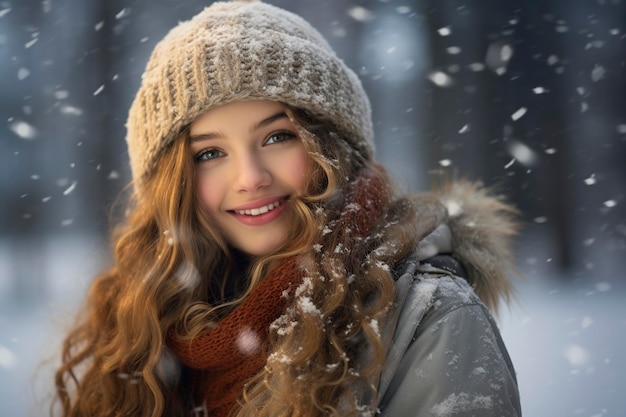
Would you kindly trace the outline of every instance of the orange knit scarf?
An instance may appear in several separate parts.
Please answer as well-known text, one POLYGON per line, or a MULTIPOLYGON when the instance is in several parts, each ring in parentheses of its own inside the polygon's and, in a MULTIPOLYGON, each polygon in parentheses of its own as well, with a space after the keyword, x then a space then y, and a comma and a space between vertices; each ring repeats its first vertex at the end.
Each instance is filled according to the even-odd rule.
MULTIPOLYGON (((292 300, 291 290, 297 288, 301 281, 301 275, 295 258, 288 258, 266 276, 245 299, 242 303, 214 327, 205 331, 189 342, 171 336, 169 345, 183 364, 192 369, 192 380, 184 382, 197 385, 188 388, 198 393, 196 400, 202 406, 198 411, 209 417, 227 417, 234 407, 246 380, 257 374, 264 366, 269 353, 267 343, 270 324, 284 313, 288 305, 292 300)), ((363 174, 350 184, 349 192, 343 200, 339 218, 335 223, 344 230, 352 229, 351 236, 366 236, 380 216, 387 197, 381 180, 377 176, 371 177, 363 174), (355 203, 359 208, 355 210, 355 203)))

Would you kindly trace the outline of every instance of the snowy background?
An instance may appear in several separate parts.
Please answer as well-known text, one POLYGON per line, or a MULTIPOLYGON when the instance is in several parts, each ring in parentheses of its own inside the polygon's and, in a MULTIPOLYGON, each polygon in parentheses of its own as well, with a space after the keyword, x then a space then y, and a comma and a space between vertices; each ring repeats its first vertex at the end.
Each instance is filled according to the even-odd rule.
MULTIPOLYGON (((518 246, 519 265, 526 278, 517 282, 518 300, 498 318, 517 371, 525 416, 622 417, 626 408, 626 202, 626 7, 624 0, 485 0, 447 1, 356 0, 274 1, 270 2, 303 15, 325 35, 342 58, 359 73, 372 100, 376 126, 378 158, 389 166, 402 185, 411 190, 424 190, 443 176, 465 176, 498 187, 524 212, 525 227, 518 246)), ((129 177, 124 139, 124 120, 146 62, 155 43, 177 22, 191 17, 210 2, 175 0, 0 0, 0 417, 46 416, 51 373, 62 334, 94 275, 107 264, 108 210, 129 177)))

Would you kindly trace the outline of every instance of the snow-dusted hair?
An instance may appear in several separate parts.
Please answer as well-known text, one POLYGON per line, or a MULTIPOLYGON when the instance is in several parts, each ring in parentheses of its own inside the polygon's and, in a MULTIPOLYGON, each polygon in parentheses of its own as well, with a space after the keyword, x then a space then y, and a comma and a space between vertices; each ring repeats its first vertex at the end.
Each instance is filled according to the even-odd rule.
MULTIPOLYGON (((266 367, 247 384, 234 415, 243 416, 312 416, 321 415, 350 416, 375 407, 377 378, 380 373, 387 347, 376 326, 383 320, 395 294, 390 269, 381 266, 395 264, 414 248, 419 235, 414 226, 415 208, 408 198, 393 198, 392 187, 383 169, 348 145, 331 126, 300 111, 288 108, 288 112, 311 158, 312 166, 307 196, 294 202, 295 214, 291 242, 275 254, 257 260, 248 270, 249 286, 256 285, 272 264, 290 256, 299 255, 306 263, 309 277, 318 277, 306 293, 321 314, 311 314, 299 308, 290 308, 285 319, 299 324, 286 333, 275 327, 271 334, 270 354, 266 367), (380 218, 366 239, 349 241, 340 231, 320 232, 338 214, 328 208, 338 193, 365 170, 381 179, 385 202, 380 218), (355 359, 365 351, 370 359, 362 365, 355 359)), ((189 134, 185 129, 159 159, 155 174, 145 186, 152 199, 137 198, 132 201, 129 214, 113 234, 115 266, 95 279, 77 323, 64 341, 62 363, 56 373, 57 399, 64 417, 121 415, 147 417, 188 414, 193 404, 178 367, 166 347, 166 335, 171 328, 184 329, 187 336, 200 333, 210 321, 214 321, 242 301, 238 298, 214 305, 206 302, 206 295, 232 277, 233 256, 221 235, 200 208, 195 196, 195 167, 189 153, 189 134)))

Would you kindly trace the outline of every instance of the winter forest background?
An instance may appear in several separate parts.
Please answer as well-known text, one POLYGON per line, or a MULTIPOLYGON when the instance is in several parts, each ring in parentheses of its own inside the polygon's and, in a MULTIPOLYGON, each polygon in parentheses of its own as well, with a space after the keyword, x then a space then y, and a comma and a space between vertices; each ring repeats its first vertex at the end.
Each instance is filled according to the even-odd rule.
MULTIPOLYGON (((626 5, 624 0, 326 0, 304 1, 275 0, 269 2, 301 14, 325 35, 342 58, 359 73, 372 100, 377 136, 378 159, 387 164, 406 189, 423 190, 443 175, 465 176, 498 187, 524 212, 525 227, 518 246, 519 266, 526 278, 518 282, 518 303, 502 312, 499 322, 517 369, 525 416, 622 417, 626 408, 626 284, 623 271, 626 265, 626 5)), ((209 1, 157 0, 0 0, 0 416, 46 416, 46 397, 52 384, 48 359, 54 361, 61 334, 94 274, 107 264, 107 214, 114 198, 130 178, 124 139, 126 114, 149 54, 156 42, 175 24, 199 12, 209 1)))

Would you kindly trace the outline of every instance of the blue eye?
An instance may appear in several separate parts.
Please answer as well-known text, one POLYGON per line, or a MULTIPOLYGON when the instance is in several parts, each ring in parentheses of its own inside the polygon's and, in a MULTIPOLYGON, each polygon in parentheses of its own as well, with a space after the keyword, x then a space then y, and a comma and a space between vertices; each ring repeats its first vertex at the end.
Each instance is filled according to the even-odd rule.
POLYGON ((210 161, 218 158, 225 155, 224 152, 221 151, 217 149, 205 149, 196 154, 195 159, 198 162, 210 161))
POLYGON ((265 143, 266 144, 273 144, 283 142, 297 138, 297 137, 294 133, 286 131, 282 132, 279 132, 271 134, 267 139, 265 143))

